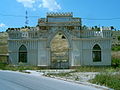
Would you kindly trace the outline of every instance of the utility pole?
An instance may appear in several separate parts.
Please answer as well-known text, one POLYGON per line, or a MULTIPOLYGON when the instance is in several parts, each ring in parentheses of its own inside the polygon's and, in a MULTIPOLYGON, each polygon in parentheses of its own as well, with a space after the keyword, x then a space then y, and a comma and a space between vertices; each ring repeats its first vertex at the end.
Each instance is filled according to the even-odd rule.
POLYGON ((28 26, 28 20, 29 22, 28 17, 28 12, 26 10, 25 15, 26 13, 25 18, 25 26, 28 26))

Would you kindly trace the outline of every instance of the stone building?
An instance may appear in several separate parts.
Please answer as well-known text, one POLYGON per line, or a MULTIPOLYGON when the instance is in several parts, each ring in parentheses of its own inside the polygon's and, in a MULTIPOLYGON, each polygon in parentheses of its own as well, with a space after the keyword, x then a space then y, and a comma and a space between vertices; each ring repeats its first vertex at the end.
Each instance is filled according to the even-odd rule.
POLYGON ((16 28, 8 28, 7 33, 8 31, 9 36, 8 40, 9 52, 9 59, 11 63, 17 65, 22 62, 23 63, 29 65, 45 67, 56 68, 69 68, 79 66, 94 66, 111 65, 111 30, 94 30, 85 28, 82 28, 82 25, 81 18, 75 17, 73 17, 73 13, 47 13, 46 18, 42 18, 38 19, 38 24, 36 27, 16 28), (56 42, 57 43, 58 42, 59 44, 56 49, 53 48, 57 47, 52 44, 56 42), (57 37, 56 41, 53 41, 55 37, 57 37), (61 43, 65 41, 68 43, 61 43), (61 41, 58 40, 62 37, 61 41))

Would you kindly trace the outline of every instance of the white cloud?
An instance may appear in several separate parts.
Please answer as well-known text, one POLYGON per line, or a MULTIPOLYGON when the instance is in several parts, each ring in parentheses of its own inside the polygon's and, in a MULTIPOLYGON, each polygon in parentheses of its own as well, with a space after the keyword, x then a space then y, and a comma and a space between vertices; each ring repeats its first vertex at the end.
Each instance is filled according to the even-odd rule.
POLYGON ((33 8, 33 4, 34 4, 36 0, 15 0, 18 2, 23 4, 25 8, 26 7, 29 8, 33 8))
POLYGON ((0 23, 0 27, 5 27, 6 25, 2 23, 0 23))
POLYGON ((38 6, 40 8, 45 8, 49 10, 50 11, 56 11, 61 9, 61 7, 57 2, 56 0, 15 0, 18 2, 23 4, 24 6, 24 7, 28 8, 32 8, 33 10, 34 12, 38 6))
POLYGON ((50 11, 56 11, 61 9, 61 6, 55 1, 57 0, 42 0, 42 2, 39 6, 39 7, 44 8, 46 8, 50 11))

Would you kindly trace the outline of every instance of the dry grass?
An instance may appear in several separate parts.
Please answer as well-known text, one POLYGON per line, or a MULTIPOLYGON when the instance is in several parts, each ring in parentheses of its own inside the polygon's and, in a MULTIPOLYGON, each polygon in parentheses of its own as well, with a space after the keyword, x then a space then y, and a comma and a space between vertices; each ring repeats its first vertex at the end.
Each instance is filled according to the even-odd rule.
POLYGON ((112 58, 115 58, 120 59, 120 51, 112 51, 112 58))
POLYGON ((5 32, 0 32, 0 54, 6 54, 8 51, 8 47, 7 42, 8 34, 5 32))
MULTIPOLYGON (((7 54, 8 52, 8 47, 7 42, 8 34, 5 32, 0 32, 0 54, 7 54)), ((8 60, 7 59, 6 57, 0 57, 0 63, 4 63, 8 60)))
POLYGON ((62 39, 63 34, 59 35, 58 33, 53 39, 51 43, 51 50, 54 51, 59 52, 63 52, 67 50, 68 48, 68 44, 67 39, 63 38, 62 39))

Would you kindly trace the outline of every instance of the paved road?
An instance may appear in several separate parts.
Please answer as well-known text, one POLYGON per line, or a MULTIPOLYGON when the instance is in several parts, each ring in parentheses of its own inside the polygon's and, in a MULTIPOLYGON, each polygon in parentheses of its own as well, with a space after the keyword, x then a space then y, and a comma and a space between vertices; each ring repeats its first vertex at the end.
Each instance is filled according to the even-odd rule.
POLYGON ((98 90, 98 89, 91 87, 78 84, 73 83, 60 80, 55 79, 42 76, 35 76, 28 74, 21 73, 17 72, 7 71, 0 71, 0 90, 98 90))

